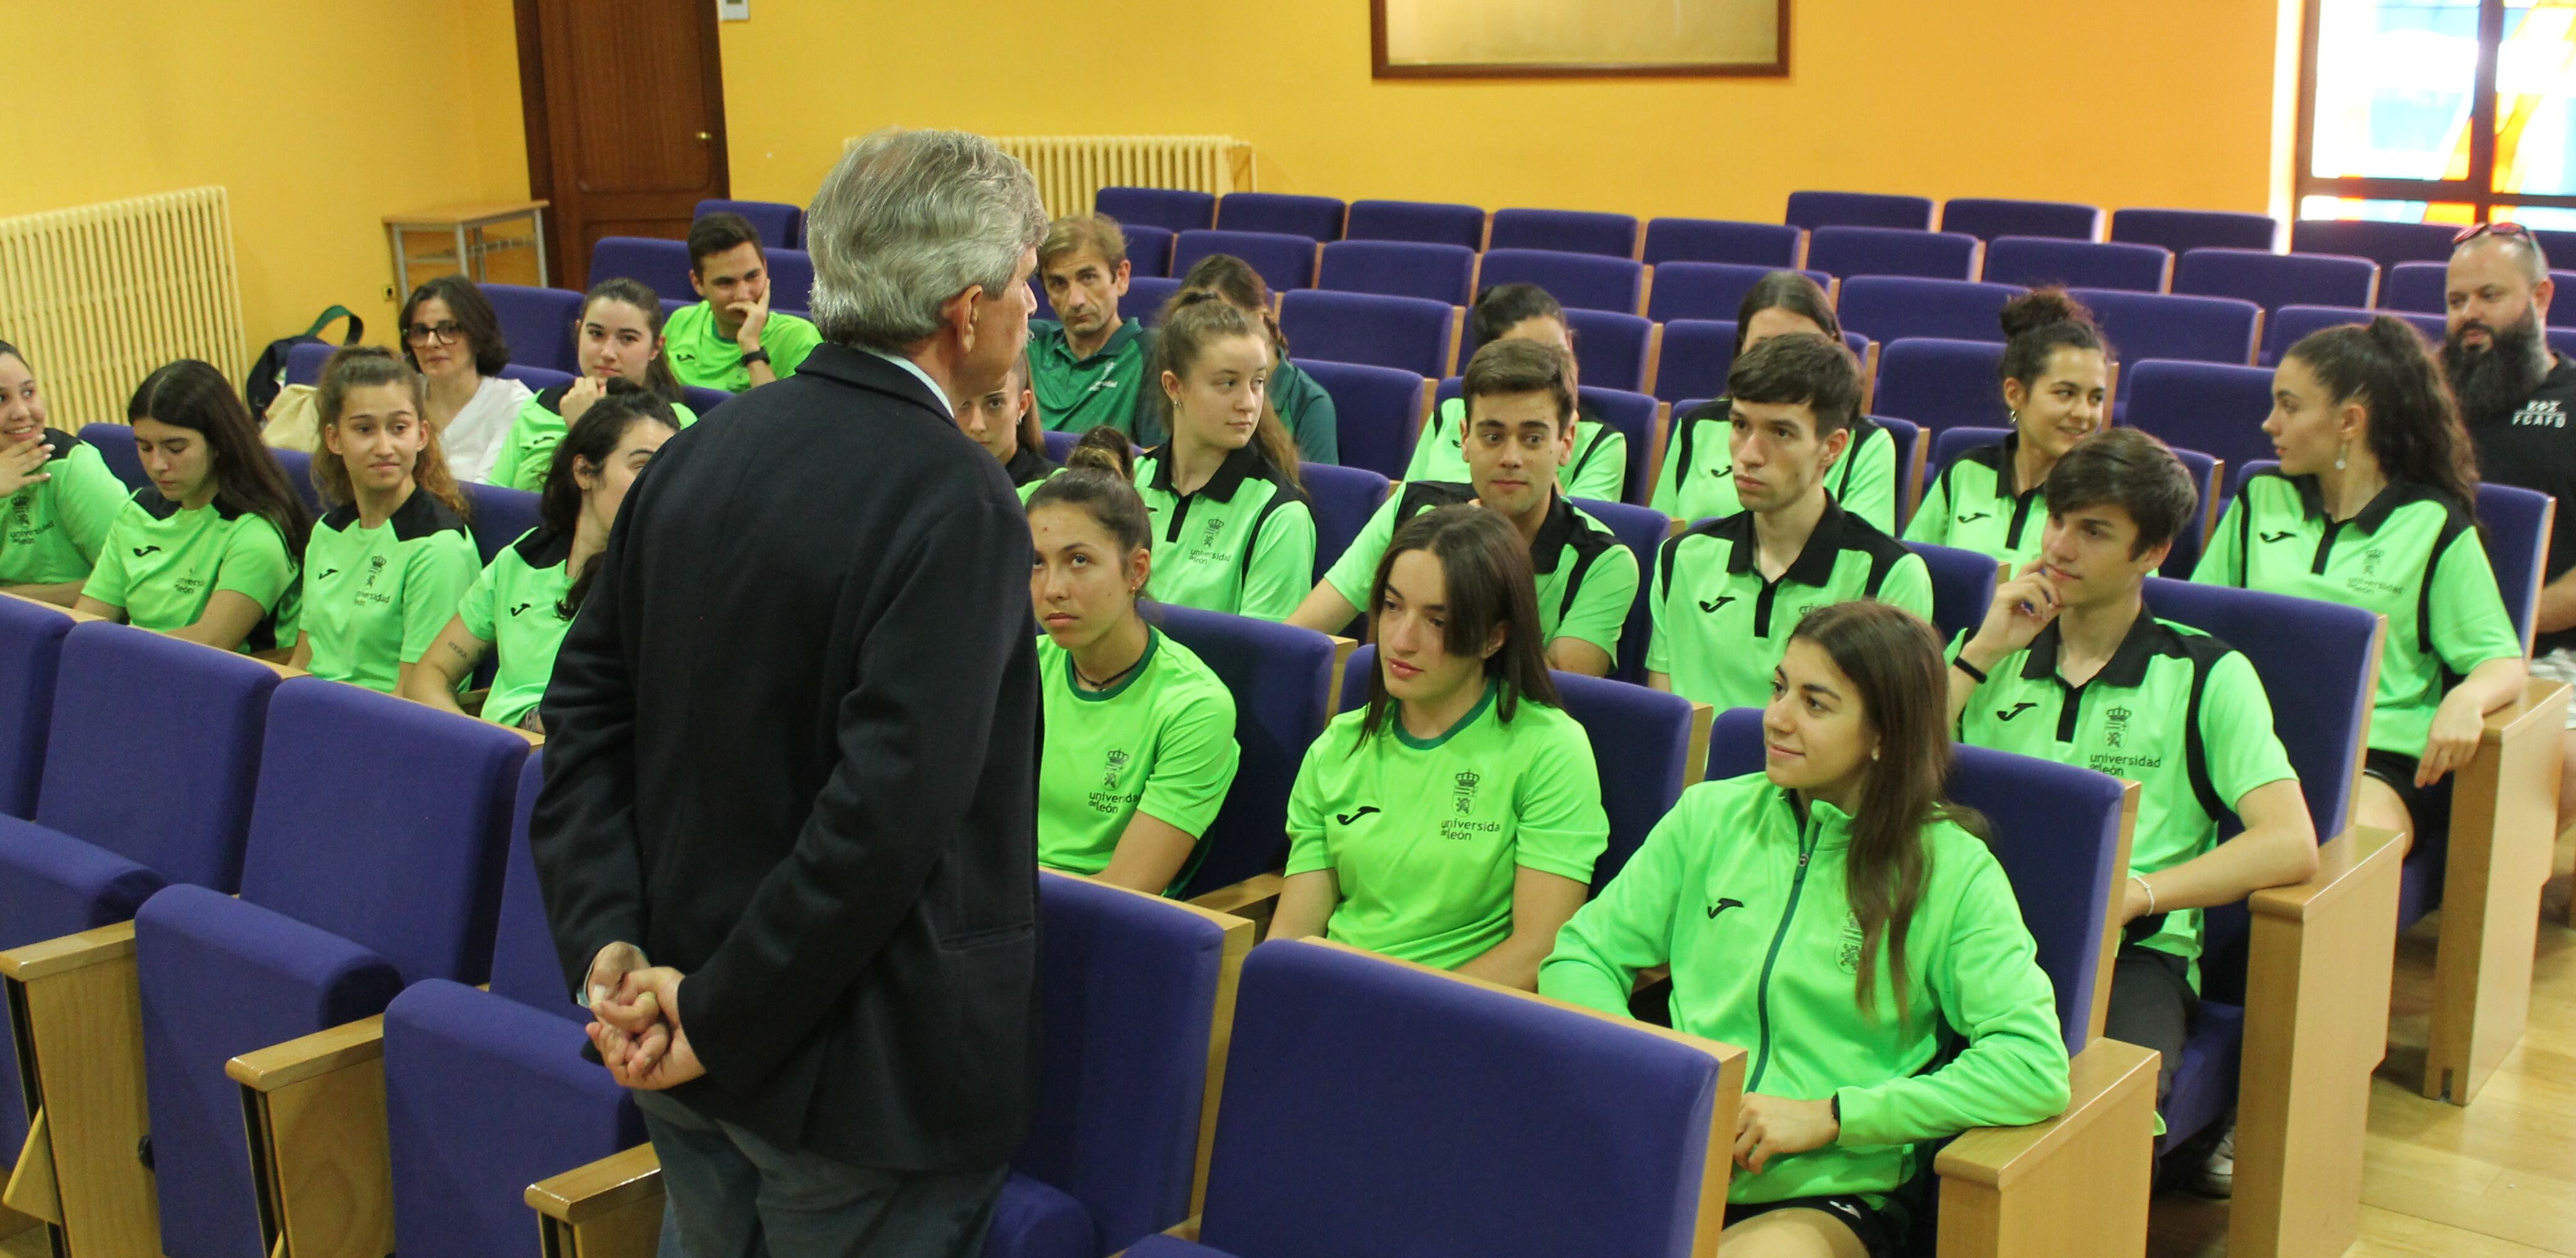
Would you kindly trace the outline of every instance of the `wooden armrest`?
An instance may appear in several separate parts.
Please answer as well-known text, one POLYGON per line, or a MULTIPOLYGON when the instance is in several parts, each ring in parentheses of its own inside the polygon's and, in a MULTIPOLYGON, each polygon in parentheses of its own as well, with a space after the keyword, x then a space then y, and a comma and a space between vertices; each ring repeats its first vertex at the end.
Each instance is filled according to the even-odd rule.
MULTIPOLYGON (((1359 645, 1355 639, 1338 635, 1328 635, 1333 645, 1333 659, 1327 683, 1326 720, 1341 711, 1341 693, 1348 661, 1359 645)), ((1364 623, 1367 614, 1363 612, 1361 618, 1364 623)))
POLYGON ((2554 734, 2562 728, 2569 689, 2566 683, 2551 680, 2533 679, 2526 682, 2520 695, 2513 701, 2485 715, 2481 743, 2486 746, 2494 746, 2539 730, 2554 734))
POLYGON ((1219 888, 1190 899, 1186 903, 1200 908, 1241 916, 1246 908, 1277 899, 1284 888, 1284 874, 1275 871, 1257 875, 1238 883, 1219 888))
POLYGON ((1691 726, 1687 745, 1682 784, 1684 788, 1697 784, 1704 778, 1707 767, 1715 712, 1712 704, 1693 700, 1691 726))
POLYGON ((464 691, 458 697, 459 706, 468 715, 479 716, 490 695, 490 689, 486 687, 464 691))
POLYGON ((0 952, 0 977, 27 983, 96 965, 132 958, 134 951, 134 924, 129 920, 0 952))
POLYGON ((2137 1253, 2143 1249, 2152 1169, 2153 1125, 2158 1058, 2154 1051, 2108 1039, 2095 1041, 2071 1062, 2069 1107, 2060 1117, 2022 1127, 1976 1129, 1961 1135, 1936 1157, 1935 1168, 1941 1179, 1939 1251, 1943 1258, 1992 1258, 1996 1256, 2137 1253))
POLYGON ((524 1201, 546 1219, 577 1226, 647 1201, 658 1202, 662 1196, 657 1155, 648 1142, 530 1185, 524 1192, 524 1201))
POLYGON ((363 1062, 380 1060, 383 1047, 383 1016, 375 1015, 231 1058, 225 1069, 229 1078, 254 1092, 269 1093, 363 1062))
POLYGON ((2338 905, 2363 891, 2372 876, 2402 861, 2408 845, 2403 835, 2368 827, 2355 827, 2319 847, 2317 872, 2305 882, 2256 891, 2247 900, 2249 911, 2258 917, 2303 923, 2314 916, 2334 911, 2338 905))

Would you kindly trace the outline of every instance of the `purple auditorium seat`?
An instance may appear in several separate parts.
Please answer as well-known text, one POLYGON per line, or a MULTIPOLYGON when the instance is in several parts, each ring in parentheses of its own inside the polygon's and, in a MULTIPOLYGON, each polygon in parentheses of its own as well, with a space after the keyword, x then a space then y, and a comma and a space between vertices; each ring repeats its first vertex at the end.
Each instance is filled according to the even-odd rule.
POLYGON ((2177 254, 2199 248, 2231 248, 2265 250, 2275 249, 2280 228, 2276 220, 2264 215, 2232 212, 2133 208, 2113 211, 2109 236, 2111 241, 2157 245, 2177 254))
POLYGON ((1977 280, 1984 244, 1973 236, 1881 227, 1829 226, 1813 230, 1806 259, 1810 268, 1842 277, 1875 276, 1908 276, 1965 281, 1977 280))
POLYGON ((2532 646, 2539 593, 2544 582, 2546 553, 2552 524, 2554 499, 2549 494, 2495 482, 2482 482, 2477 485, 2475 512, 2508 615, 2527 652, 2532 646))
POLYGON ((591 287, 611 278, 633 279, 651 289, 658 300, 692 303, 698 299, 691 281, 692 262, 685 241, 638 237, 611 236, 600 239, 592 248, 587 282, 591 287))
POLYGON ((1625 435, 1626 455, 1622 486, 1623 499, 1640 506, 1650 494, 1646 467, 1652 449, 1660 406, 1654 398, 1645 394, 1584 383, 1579 390, 1579 402, 1610 427, 1625 435))
POLYGON ((97 450, 110 471, 131 491, 139 492, 151 483, 143 468, 131 427, 123 423, 100 423, 83 426, 78 435, 81 440, 97 450))
POLYGON ((2546 330, 2546 341, 2552 351, 2564 357, 2576 356, 2576 326, 2563 327, 2553 326, 2546 330))
POLYGON ((1345 465, 1366 468, 1390 478, 1402 477, 1412 434, 1420 419, 1425 377, 1420 373, 1389 367, 1346 363, 1304 358, 1301 351, 1296 363, 1332 398, 1337 419, 1338 452, 1345 465))
POLYGON ((2174 258, 2161 247, 2137 244, 2011 236, 1989 242, 1983 273, 1985 281, 2036 287, 2098 288, 2160 293, 2169 285, 2174 258))
POLYGON ((1542 250, 1495 248, 1484 253, 1478 284, 1485 291, 1501 284, 1516 282, 1536 283, 1564 306, 1632 314, 1638 310, 1642 293, 1644 266, 1630 259, 1542 250))
POLYGON ((1162 307, 1182 287, 1178 278, 1136 277, 1130 280, 1128 291, 1118 299, 1121 319, 1134 319, 1149 325, 1155 321, 1162 307))
POLYGON ((2405 312, 2395 310, 2293 305, 2281 308, 2267 320, 2262 361, 2267 366, 2276 363, 2287 348, 2307 336, 2330 327, 2348 324, 2367 324, 2380 315, 2388 315, 2402 319, 2415 328, 2430 344, 2439 347, 2445 335, 2445 324, 2442 315, 2405 312))
MULTIPOLYGON (((555 371, 578 374, 573 331, 582 314, 583 294, 557 289, 486 283, 478 287, 494 310, 512 363, 555 371)), ((311 383, 293 379, 293 364, 290 358, 290 382, 311 383)))
POLYGON ((810 255, 801 250, 771 248, 765 251, 771 279, 771 303, 773 309, 803 315, 810 314, 814 273, 810 255))
MULTIPOLYGON (((1932 622, 1944 641, 1977 629, 1990 609, 1999 569, 1993 557, 1977 551, 1919 542, 1906 542, 1906 547, 1925 561, 1933 595, 1932 622)), ((1940 434, 1943 440, 1962 433, 1991 434, 1991 430, 1953 430, 1940 434)), ((1987 435, 1984 440, 1999 440, 1997 436, 1987 435)), ((1945 443, 1936 439, 1936 450, 1945 443)))
POLYGON ((2254 302, 2268 310, 2291 304, 2368 307, 2375 303, 2378 277, 2376 264, 2365 258, 2312 254, 2277 254, 2256 250, 2201 249, 2184 252, 2177 262, 2173 288, 2177 294, 2233 297, 2254 302))
POLYGON ((271 452, 286 475, 290 485, 304 502, 308 510, 317 514, 321 512, 319 491, 312 478, 311 469, 311 455, 301 451, 273 447, 271 452))
POLYGON ((75 622, 62 611, 15 599, 0 599, 0 660, 0 815, 22 818, 32 816, 36 808, 64 638, 75 622))
POLYGON ((172 885, 151 896, 136 914, 135 961, 142 1007, 142 1045, 160 1218, 188 1222, 162 1234, 170 1258, 209 1258, 264 1250, 238 1088, 224 1073, 229 1058, 380 1012, 407 984, 432 977, 477 984, 488 973, 515 785, 529 745, 514 731, 343 684, 281 685, 271 702, 238 899, 202 886, 172 885))
POLYGON ((1824 191, 1793 191, 1788 197, 1784 223, 1809 230, 1831 226, 1859 226, 1929 230, 1933 220, 1933 204, 1931 199, 1913 196, 1824 191))
POLYGON ((1883 344, 1904 338, 1933 337, 1961 340, 2003 341, 1999 314, 2022 290, 2012 285, 1896 276, 1861 276, 1844 281, 1837 303, 1837 314, 1845 327, 1883 344))
POLYGON ((1342 240, 1322 247, 1317 286, 1322 289, 1425 299, 1462 307, 1471 303, 1477 259, 1474 250, 1457 245, 1385 240, 1342 240))
POLYGON ((470 527, 483 562, 488 565, 499 553, 539 524, 539 493, 470 482, 462 487, 472 511, 470 527))
POLYGON ((1390 479, 1366 468, 1301 462, 1301 476, 1316 526, 1315 580, 1321 581, 1325 572, 1343 555, 1387 496, 1390 479))
MULTIPOLYGON (((1675 404, 1675 418, 1683 412, 1685 399, 1709 399, 1725 395, 1739 325, 1731 319, 1718 320, 1685 319, 1665 323, 1661 353, 1654 391, 1658 398, 1675 404)), ((1869 340, 1857 333, 1847 331, 1844 342, 1857 361, 1866 362, 1869 340)))
POLYGON ((1094 212, 1111 217, 1122 225, 1137 223, 1153 225, 1175 233, 1209 228, 1213 224, 1216 197, 1211 193, 1176 189, 1113 186, 1099 188, 1095 193, 1094 212))
POLYGON ((2365 220, 2299 219, 2292 223, 2290 253, 2351 256, 2370 259, 2384 270, 2408 262, 2446 263, 2453 250, 2452 240, 2459 228, 2449 224, 2392 222, 2365 220))
MULTIPOLYGON (((1788 268, 1716 262, 1672 261, 1655 263, 1648 300, 1648 316, 1658 322, 1680 319, 1736 319, 1746 295, 1769 274, 1788 268)), ((1821 271, 1801 271, 1830 294, 1834 278, 1821 271)))
POLYGON ((765 248, 803 248, 803 209, 793 204, 764 201, 708 199, 699 201, 693 210, 692 219, 702 219, 714 213, 735 213, 750 223, 765 248))
POLYGON ((1646 225, 1642 261, 1655 266, 1678 262, 1738 264, 1770 270, 1797 267, 1805 238, 1801 229, 1784 224, 1665 217, 1652 220, 1646 225))
POLYGON ((2000 369, 2004 346, 1998 342, 1911 337, 1882 346, 1871 412, 1910 420, 1931 433, 1954 427, 2006 427, 2011 421, 2001 395, 2000 369))
POLYGON ((1317 243, 1309 237, 1291 234, 1209 230, 1181 232, 1175 239, 1172 267, 1173 275, 1185 277, 1192 266, 1208 255, 1225 254, 1240 258, 1255 269, 1275 293, 1312 287, 1316 263, 1317 243))
POLYGON ((1634 217, 1622 214, 1548 209, 1501 209, 1493 217, 1487 249, 1523 249, 1599 255, 1623 259, 1635 257, 1639 225, 1634 217))
POLYGON ((1173 605, 1162 608, 1162 630, 1202 659, 1235 697, 1240 767, 1219 813, 1203 836, 1205 852, 1182 894, 1198 895, 1280 867, 1288 847, 1281 823, 1295 776, 1308 748, 1325 726, 1336 649, 1327 635, 1285 624, 1173 605))
POLYGON ((1642 391, 1652 345, 1654 324, 1640 316, 1576 308, 1565 312, 1574 337, 1580 379, 1584 384, 1634 393, 1642 391))
POLYGON ((1216 227, 1221 230, 1260 232, 1302 235, 1319 242, 1342 239, 1346 206, 1340 198, 1276 193, 1239 192, 1220 197, 1216 210, 1216 227))
POLYGON ((2252 361, 2264 315, 2262 307, 2240 299, 2145 293, 2080 287, 2070 294, 2089 308, 2122 362, 2133 363, 2147 359, 2178 359, 2243 365, 2252 361))
POLYGON ((695 413, 702 418, 736 395, 726 390, 697 386, 684 385, 682 389, 684 396, 683 401, 695 413))
POLYGON ((2409 261, 2393 264, 2385 274, 2379 295, 2379 306, 2382 310, 2442 314, 2447 312, 2447 261, 2409 261))
POLYGON ((1281 329, 1297 362, 1313 359, 1396 368, 1434 379, 1448 374, 1456 333, 1457 307, 1420 298, 1319 290, 1294 291, 1284 295, 1280 312, 1281 329))
POLYGON ((1125 240, 1131 277, 1165 277, 1170 271, 1175 233, 1168 229, 1150 224, 1122 225, 1121 233, 1125 240))
MULTIPOLYGON (((321 374, 331 356, 341 347, 323 342, 306 342, 293 345, 288 352, 285 380, 286 384, 318 385, 321 374)), ((572 304, 577 318, 581 295, 567 293, 573 300, 572 304)), ((562 333, 568 345, 571 335, 571 323, 568 319, 562 333)), ((537 292, 548 292, 554 290, 525 290, 537 292)), ((507 336, 508 325, 504 322, 504 331, 507 336)), ((131 444, 130 433, 126 444, 131 444)))
MULTIPOLYGON (((2158 570, 2165 575, 2177 579, 2188 579, 2206 545, 2209 517, 2205 509, 2192 513, 2174 539, 2166 560, 2158 570)), ((2195 450, 2173 447, 2172 452, 2185 468, 2191 479, 2203 507, 2220 500, 2224 487, 2225 461, 2195 450)))
POLYGON ((1476 205, 1388 200, 1361 200, 1350 203, 1344 239, 1371 240, 1457 245, 1474 252, 1483 249, 1487 212, 1476 205))
POLYGON ((2129 364, 2120 386, 2125 399, 2125 424, 2156 436, 2173 447, 2198 451, 2227 461, 2232 470, 2274 455, 2273 445, 2261 428, 2272 410, 2272 371, 2256 367, 2191 362, 2151 360, 2129 364))
POLYGON ((2059 202, 2005 199, 1962 198, 1948 200, 1941 209, 1940 231, 1973 235, 1991 243, 2001 237, 2049 238, 2090 242, 2100 237, 2103 219, 2102 209, 2091 205, 2059 202))
POLYGON ((2564 267, 2576 263, 2576 230, 2531 229, 2531 234, 2539 243, 2546 256, 2557 266, 2564 267))
MULTIPOLYGON (((1607 527, 1636 557, 1641 575, 1637 596, 1622 629, 1617 657, 1608 678, 1630 684, 1622 689, 1642 688, 1645 678, 1644 663, 1651 636, 1651 609, 1647 595, 1651 585, 1643 576, 1652 572, 1661 543, 1669 536, 1671 520, 1662 513, 1641 505, 1575 498, 1575 505, 1607 527)), ((1606 886, 1609 878, 1633 851, 1633 846, 1613 853, 1606 853, 1595 869, 1594 888, 1606 886)), ((1613 819, 1614 837, 1619 831, 1619 820, 1613 819)), ((1559 674, 1561 692, 1567 675, 1559 674)), ((1632 772, 1637 766, 1629 765, 1622 772, 1632 772)), ((1605 777, 1605 806, 1609 788, 1605 777)))
POLYGON ((1071 431, 1047 430, 1042 433, 1046 457, 1052 462, 1062 465, 1083 434, 1071 431))

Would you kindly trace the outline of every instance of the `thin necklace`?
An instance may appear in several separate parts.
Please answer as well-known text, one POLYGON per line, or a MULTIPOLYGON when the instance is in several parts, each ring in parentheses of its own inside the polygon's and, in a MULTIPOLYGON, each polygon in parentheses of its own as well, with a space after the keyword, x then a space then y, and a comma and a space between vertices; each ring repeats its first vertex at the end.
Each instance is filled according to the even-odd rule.
POLYGON ((1135 671, 1144 661, 1150 652, 1139 654, 1137 659, 1125 668, 1105 679, 1095 680, 1083 674, 1078 664, 1071 665, 1074 674, 1079 681, 1093 690, 1104 690, 1122 680, 1135 671))

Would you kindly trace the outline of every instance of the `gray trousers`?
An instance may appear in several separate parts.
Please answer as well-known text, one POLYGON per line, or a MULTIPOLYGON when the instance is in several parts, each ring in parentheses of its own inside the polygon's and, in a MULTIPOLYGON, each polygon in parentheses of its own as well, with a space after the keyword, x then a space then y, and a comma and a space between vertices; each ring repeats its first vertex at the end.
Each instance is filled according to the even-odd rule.
POLYGON ((953 1173, 900 1173, 856 1167, 810 1152, 788 1152, 737 1126, 707 1119, 656 1093, 635 1096, 660 1163, 666 1203, 659 1258, 978 1258, 1008 1167, 953 1173))

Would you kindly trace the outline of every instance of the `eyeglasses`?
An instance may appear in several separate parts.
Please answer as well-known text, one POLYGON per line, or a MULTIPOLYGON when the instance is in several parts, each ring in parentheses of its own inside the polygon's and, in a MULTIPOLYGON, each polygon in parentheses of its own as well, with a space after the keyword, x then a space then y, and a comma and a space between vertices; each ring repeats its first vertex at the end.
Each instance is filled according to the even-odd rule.
POLYGON ((408 344, 419 345, 435 342, 444 344, 458 342, 462 336, 459 324, 453 321, 444 321, 434 325, 414 324, 405 329, 405 336, 408 344))
POLYGON ((2521 223, 2510 221, 2493 221, 2464 228, 2454 235, 2453 242, 2455 248, 2486 235, 2509 238, 2529 236, 2529 230, 2521 223))

